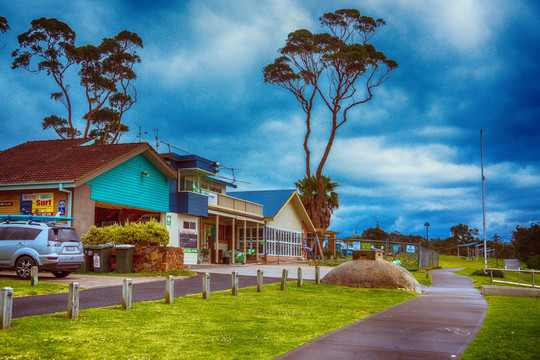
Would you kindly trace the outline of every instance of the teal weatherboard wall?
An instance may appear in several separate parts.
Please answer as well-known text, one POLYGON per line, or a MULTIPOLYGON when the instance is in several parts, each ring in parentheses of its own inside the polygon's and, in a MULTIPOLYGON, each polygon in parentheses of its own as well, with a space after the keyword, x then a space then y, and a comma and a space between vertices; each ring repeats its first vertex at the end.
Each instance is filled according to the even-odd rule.
POLYGON ((169 179, 162 173, 143 155, 139 154, 104 173, 90 180, 86 184, 91 185, 91 199, 97 201, 159 212, 169 212, 169 179), (144 173, 149 172, 148 176, 144 173))

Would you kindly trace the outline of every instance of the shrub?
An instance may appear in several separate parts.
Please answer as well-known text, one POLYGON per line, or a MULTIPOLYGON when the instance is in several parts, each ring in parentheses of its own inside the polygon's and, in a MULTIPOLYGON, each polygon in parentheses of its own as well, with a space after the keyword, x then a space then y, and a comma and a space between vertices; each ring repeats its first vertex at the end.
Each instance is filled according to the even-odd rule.
MULTIPOLYGON (((491 275, 489 270, 486 274, 483 269, 478 269, 480 270, 476 270, 470 275, 477 276, 483 276, 490 277, 491 275)), ((493 273, 493 277, 502 278, 504 277, 504 275, 503 271, 499 270, 494 270, 493 273)))
POLYGON ((340 251, 336 251, 336 255, 334 257, 334 251, 330 249, 325 249, 324 251, 323 249, 323 254, 326 259, 330 259, 332 255, 335 259, 339 259, 343 257, 343 253, 340 251))
POLYGON ((532 269, 540 269, 540 255, 533 255, 535 256, 530 256, 528 257, 526 262, 527 268, 532 269))
POLYGON ((92 226, 87 233, 81 236, 81 241, 85 244, 93 245, 102 244, 113 242, 116 244, 129 244, 134 245, 146 242, 155 245, 167 245, 169 242, 169 234, 167 229, 160 223, 153 219, 145 223, 127 223, 124 225, 116 224, 106 227, 101 227, 92 226))

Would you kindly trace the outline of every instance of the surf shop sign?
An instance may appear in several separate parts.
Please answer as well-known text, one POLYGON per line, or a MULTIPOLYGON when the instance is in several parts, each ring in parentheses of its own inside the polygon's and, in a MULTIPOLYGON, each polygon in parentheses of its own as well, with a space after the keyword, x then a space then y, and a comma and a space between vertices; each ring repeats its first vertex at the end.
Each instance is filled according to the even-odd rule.
POLYGON ((34 214, 39 215, 46 215, 50 216, 54 215, 54 202, 53 193, 34 193, 30 194, 21 194, 20 209, 20 213, 24 215, 34 214))

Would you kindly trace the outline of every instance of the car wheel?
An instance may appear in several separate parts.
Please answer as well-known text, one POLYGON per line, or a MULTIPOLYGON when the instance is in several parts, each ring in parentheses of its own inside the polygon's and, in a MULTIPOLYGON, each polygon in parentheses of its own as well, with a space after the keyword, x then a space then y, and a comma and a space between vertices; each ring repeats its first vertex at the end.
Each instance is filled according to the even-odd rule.
POLYGON ((67 271, 52 271, 52 273, 55 277, 59 278, 63 278, 68 276, 71 272, 67 271))
POLYGON ((17 276, 18 277, 23 280, 27 280, 30 279, 31 275, 31 268, 37 265, 35 261, 32 257, 28 256, 21 256, 17 261, 15 267, 16 272, 17 276))

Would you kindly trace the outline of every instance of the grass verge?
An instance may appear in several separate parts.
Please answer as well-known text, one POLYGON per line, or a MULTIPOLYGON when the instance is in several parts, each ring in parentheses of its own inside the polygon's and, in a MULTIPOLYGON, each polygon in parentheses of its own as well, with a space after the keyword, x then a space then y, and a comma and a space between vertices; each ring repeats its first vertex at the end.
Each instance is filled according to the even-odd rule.
POLYGON ((200 294, 175 299, 175 305, 165 305, 163 301, 135 303, 131 311, 123 311, 120 306, 82 311, 78 320, 67 320, 64 313, 31 317, 13 320, 11 329, 0 331, 0 357, 12 359, 40 359, 44 358, 67 359, 165 359, 169 358, 196 359, 204 358, 221 359, 272 359, 314 338, 412 298, 415 294, 397 290, 360 289, 306 282, 302 288, 296 287, 296 282, 289 282, 286 291, 279 291, 279 284, 267 284, 262 293, 257 293, 255 288, 241 289, 239 296, 232 296, 229 291, 212 293, 209 300, 202 300, 200 294))
POLYGON ((462 355, 461 359, 487 359, 491 360, 504 359, 540 359, 540 315, 540 298, 518 297, 490 296, 486 297, 488 304, 488 311, 481 330, 473 342, 462 355))
POLYGON ((60 293, 68 293, 68 286, 60 284, 45 282, 40 281, 37 286, 31 286, 29 280, 0 280, 0 288, 9 287, 14 288, 14 297, 19 297, 37 295, 51 294, 60 293))

